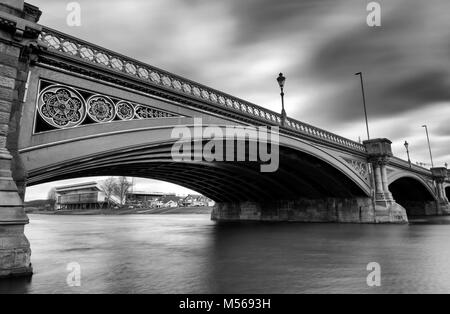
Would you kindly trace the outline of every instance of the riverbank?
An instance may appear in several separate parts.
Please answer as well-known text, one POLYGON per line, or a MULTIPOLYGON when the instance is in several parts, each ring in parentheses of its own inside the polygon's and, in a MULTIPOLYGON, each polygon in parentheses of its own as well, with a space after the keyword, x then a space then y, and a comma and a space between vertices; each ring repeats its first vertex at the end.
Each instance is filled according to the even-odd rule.
POLYGON ((150 208, 128 209, 109 209, 75 210, 48 211, 44 210, 27 210, 27 213, 46 215, 113 215, 111 216, 120 215, 136 215, 169 214, 211 214, 212 207, 207 206, 205 207, 188 207, 166 208, 150 208))

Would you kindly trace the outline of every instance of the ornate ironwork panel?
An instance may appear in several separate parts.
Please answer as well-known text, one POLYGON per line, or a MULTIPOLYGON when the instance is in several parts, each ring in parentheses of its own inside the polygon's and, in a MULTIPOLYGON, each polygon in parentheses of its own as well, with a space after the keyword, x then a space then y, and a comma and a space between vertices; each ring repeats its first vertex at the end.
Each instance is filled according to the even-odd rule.
POLYGON ((40 115, 46 122, 55 127, 58 128, 74 127, 82 123, 86 115, 86 106, 83 97, 74 89, 67 86, 51 85, 42 91, 38 99, 39 102, 38 111, 40 115))
POLYGON ((87 111, 90 118, 99 123, 105 122, 109 122, 113 120, 116 114, 116 110, 112 100, 105 96, 101 95, 95 95, 90 97, 87 101, 87 111))
POLYGON ((181 115, 145 104, 141 104, 113 97, 84 90, 70 86, 58 84, 47 80, 41 80, 37 100, 37 113, 35 127, 35 133, 57 129, 62 129, 97 123, 106 123, 116 121, 125 121, 145 119, 152 119, 174 117, 181 117, 181 115))
POLYGON ((350 166, 360 177, 366 181, 370 180, 369 179, 369 173, 368 166, 367 162, 362 161, 353 159, 343 158, 350 166))

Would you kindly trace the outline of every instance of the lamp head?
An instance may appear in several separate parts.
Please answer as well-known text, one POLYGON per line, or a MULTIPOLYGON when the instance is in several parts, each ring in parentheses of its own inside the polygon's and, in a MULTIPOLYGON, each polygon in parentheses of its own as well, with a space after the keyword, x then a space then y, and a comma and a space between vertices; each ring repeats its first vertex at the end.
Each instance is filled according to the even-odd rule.
POLYGON ((281 72, 277 78, 278 83, 281 89, 282 87, 283 89, 286 79, 283 75, 281 72))

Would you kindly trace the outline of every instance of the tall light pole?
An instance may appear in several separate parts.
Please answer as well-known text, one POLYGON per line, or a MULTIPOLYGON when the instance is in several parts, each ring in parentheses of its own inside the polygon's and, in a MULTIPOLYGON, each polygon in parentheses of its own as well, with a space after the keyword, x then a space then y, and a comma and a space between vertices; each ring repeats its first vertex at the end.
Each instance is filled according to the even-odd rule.
POLYGON ((277 81, 280 87, 281 91, 280 96, 281 94, 282 107, 281 118, 281 122, 282 126, 284 126, 286 122, 286 118, 287 118, 284 106, 284 86, 286 79, 283 75, 281 72, 277 78, 277 81))
POLYGON ((365 96, 363 80, 362 76, 362 72, 357 72, 359 73, 355 73, 355 75, 359 75, 360 77, 361 86, 362 92, 363 102, 365 117, 367 133, 367 137, 369 141, 370 139, 369 126, 368 122, 368 118, 366 105, 365 96))
POLYGON ((404 145, 406 149, 408 159, 409 167, 412 168, 410 157, 409 148, 409 144, 406 140, 404 144, 404 145))
POLYGON ((134 177, 130 178, 132 179, 131 186, 131 195, 132 193, 131 197, 135 199, 134 194, 134 177))
POLYGON ((426 132, 428 144, 430 156, 432 169, 433 167, 434 169, 434 166, 431 147, 429 136, 427 125, 423 125, 422 127, 424 127, 426 132))

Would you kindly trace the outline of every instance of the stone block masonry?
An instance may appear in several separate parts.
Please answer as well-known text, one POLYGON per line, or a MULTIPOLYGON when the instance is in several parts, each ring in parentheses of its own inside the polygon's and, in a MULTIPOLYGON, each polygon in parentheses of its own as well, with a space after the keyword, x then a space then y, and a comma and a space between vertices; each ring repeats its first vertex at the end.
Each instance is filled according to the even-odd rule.
MULTIPOLYGON (((29 51, 28 46, 36 41, 37 32, 29 28, 25 30, 15 29, 4 25, 15 25, 20 28, 20 20, 24 14, 24 6, 29 6, 21 1, 8 1, 0 5, 0 11, 6 13, 0 18, 5 19, 11 18, 11 21, 2 21, 7 23, 0 23, 0 277, 32 275, 32 269, 30 260, 31 252, 30 245, 24 233, 25 226, 28 222, 28 218, 24 211, 23 202, 23 193, 19 194, 13 172, 23 173, 17 177, 24 177, 24 171, 20 171, 20 157, 17 151, 18 132, 22 102, 21 96, 24 91, 24 80, 29 66, 28 59, 21 52, 29 51)), ((36 23, 35 30, 40 28, 36 23)), ((37 22, 37 16, 33 22, 37 22)))
POLYGON ((371 198, 357 197, 355 198, 334 198, 312 199, 301 198, 296 200, 275 201, 261 202, 240 202, 234 203, 230 202, 216 203, 212 213, 212 219, 218 221, 281 221, 304 222, 329 222, 352 223, 407 223, 406 214, 387 210, 381 218, 371 198))

